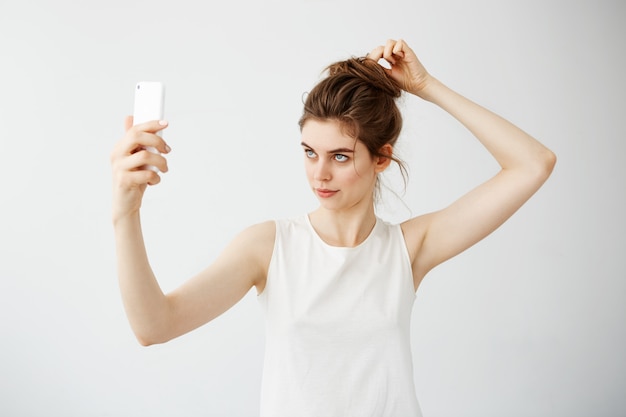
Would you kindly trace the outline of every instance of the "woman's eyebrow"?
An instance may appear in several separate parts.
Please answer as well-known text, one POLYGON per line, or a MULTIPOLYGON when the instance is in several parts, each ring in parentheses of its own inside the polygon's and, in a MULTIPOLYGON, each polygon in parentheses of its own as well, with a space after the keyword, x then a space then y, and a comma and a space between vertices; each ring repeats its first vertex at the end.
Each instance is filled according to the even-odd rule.
MULTIPOLYGON (((346 148, 338 148, 328 151, 327 153, 331 154, 338 153, 354 153, 354 149, 346 148)), ((314 148, 310 146, 304 142, 301 142, 301 146, 310 149, 315 152, 314 148)))

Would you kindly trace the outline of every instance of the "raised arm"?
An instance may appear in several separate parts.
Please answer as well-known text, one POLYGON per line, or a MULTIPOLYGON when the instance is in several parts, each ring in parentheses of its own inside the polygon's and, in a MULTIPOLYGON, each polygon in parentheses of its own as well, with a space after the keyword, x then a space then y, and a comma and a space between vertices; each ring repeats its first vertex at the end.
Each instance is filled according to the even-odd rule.
POLYGON ((160 183, 160 174, 145 167, 149 165, 158 167, 162 173, 167 172, 167 163, 164 156, 146 151, 145 147, 152 146, 165 155, 170 149, 156 133, 166 127, 167 123, 151 122, 132 127, 132 117, 126 120, 126 135, 116 145, 111 155, 111 162, 113 174, 113 221, 115 236, 119 284, 126 313, 132 329, 141 344, 146 345, 165 342, 200 326, 216 317, 236 303, 255 285, 260 292, 264 284, 273 245, 275 230, 273 222, 263 223, 246 229, 235 238, 213 264, 169 294, 163 293, 150 266, 144 243, 140 220, 140 206, 146 187, 160 183))
POLYGON ((377 60, 383 58, 391 64, 389 75, 398 81, 405 90, 439 106, 463 124, 483 145, 497 161, 501 169, 495 176, 466 194, 449 206, 439 211, 408 220, 402 226, 413 264, 416 287, 425 274, 435 266, 458 254, 490 234, 522 206, 541 186, 548 178, 556 162, 556 156, 543 145, 513 124, 455 92, 430 75, 425 69, 409 46, 403 41, 391 41, 371 52, 370 58, 377 60))

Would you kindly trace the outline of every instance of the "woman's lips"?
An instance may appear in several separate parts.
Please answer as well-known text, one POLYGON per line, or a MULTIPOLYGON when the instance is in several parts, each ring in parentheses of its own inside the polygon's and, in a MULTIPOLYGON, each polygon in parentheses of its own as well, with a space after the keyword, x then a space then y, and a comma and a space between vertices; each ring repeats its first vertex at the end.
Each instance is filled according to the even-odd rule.
POLYGON ((316 188, 315 190, 317 194, 320 198, 329 198, 336 194, 339 191, 337 190, 332 190, 316 188))

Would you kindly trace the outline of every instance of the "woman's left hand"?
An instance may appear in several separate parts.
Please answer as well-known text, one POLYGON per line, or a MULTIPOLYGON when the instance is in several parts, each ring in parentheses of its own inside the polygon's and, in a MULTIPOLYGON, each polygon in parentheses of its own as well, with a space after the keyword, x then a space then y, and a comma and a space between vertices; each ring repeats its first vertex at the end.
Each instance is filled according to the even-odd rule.
POLYGON ((382 58, 390 64, 391 68, 385 68, 388 74, 407 92, 420 96, 420 92, 426 87, 431 78, 430 74, 421 63, 414 52, 403 39, 395 40, 389 39, 384 46, 379 46, 375 48, 369 53, 367 57, 378 62, 382 58))

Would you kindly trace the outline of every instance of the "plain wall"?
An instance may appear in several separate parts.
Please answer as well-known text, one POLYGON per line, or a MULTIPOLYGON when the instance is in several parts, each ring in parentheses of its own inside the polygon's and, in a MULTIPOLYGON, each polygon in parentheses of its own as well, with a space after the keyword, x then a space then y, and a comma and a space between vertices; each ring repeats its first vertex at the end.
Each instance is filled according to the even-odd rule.
MULTIPOLYGON (((264 343, 263 317, 253 289, 238 305, 213 322, 165 345, 141 348, 130 331, 119 296, 110 213, 110 151, 123 132, 123 117, 132 111, 133 84, 141 80, 160 80, 166 84, 170 173, 145 196, 142 217, 150 260, 164 290, 169 291, 210 263, 236 232, 255 222, 311 212, 317 204, 305 181, 297 123, 304 93, 314 85, 327 63, 364 53, 390 38, 406 38, 430 72, 454 89, 511 120, 550 147, 559 159, 552 178, 511 220, 484 241, 430 273, 418 291, 412 327, 417 393, 425 416, 626 416, 626 231, 625 104, 626 7, 622 1, 375 1, 286 0, 230 2, 171 1, 0 1, 0 416, 257 416, 264 343)), ((401 199, 387 191, 379 214, 392 222, 443 207, 496 172, 497 165, 460 124, 439 109, 412 96, 401 100, 406 125, 398 150, 411 169, 406 193, 396 173, 386 179, 401 199)))

